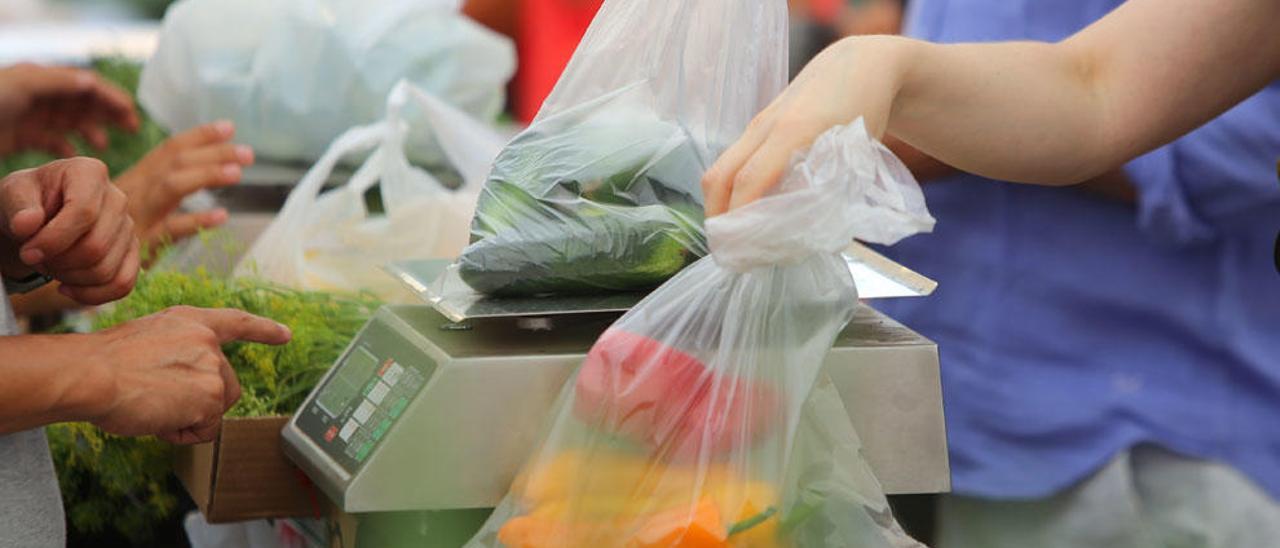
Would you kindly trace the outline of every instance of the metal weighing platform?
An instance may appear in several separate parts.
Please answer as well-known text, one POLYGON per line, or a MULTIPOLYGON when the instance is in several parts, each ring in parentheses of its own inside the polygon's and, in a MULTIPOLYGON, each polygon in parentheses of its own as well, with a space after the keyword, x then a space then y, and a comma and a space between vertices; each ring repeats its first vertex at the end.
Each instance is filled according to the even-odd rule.
MULTIPOLYGON (((343 511, 354 514, 404 512, 461 516, 466 525, 453 536, 463 538, 481 524, 485 510, 497 504, 535 443, 556 398, 599 334, 640 297, 616 297, 608 304, 590 300, 493 301, 438 292, 448 277, 447 262, 426 261, 389 268, 432 304, 382 307, 359 333, 282 431, 284 451, 343 511)), ((950 486, 936 344, 861 303, 854 319, 839 336, 826 361, 826 371, 834 381, 863 442, 866 456, 888 494, 945 492, 950 486)), ((850 267, 861 288, 881 287, 872 293, 928 294, 935 284, 859 246, 850 249, 850 267)))

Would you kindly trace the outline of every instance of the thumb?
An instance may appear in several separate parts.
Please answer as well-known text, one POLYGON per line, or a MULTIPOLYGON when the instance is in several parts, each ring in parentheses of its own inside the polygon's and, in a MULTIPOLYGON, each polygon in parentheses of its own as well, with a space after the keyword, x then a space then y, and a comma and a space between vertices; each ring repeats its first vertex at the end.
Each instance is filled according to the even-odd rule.
POLYGON ((46 220, 43 204, 42 187, 39 182, 36 170, 23 170, 10 175, 0 182, 0 222, 0 230, 18 242, 23 242, 38 232, 46 220))

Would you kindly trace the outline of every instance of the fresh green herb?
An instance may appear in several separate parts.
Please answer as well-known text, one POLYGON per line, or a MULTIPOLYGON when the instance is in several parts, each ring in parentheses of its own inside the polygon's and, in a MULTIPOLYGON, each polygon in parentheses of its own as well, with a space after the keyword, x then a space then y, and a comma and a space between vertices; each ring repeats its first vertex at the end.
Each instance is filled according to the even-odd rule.
POLYGON ((729 528, 728 533, 730 537, 748 530, 766 521, 777 513, 777 508, 770 506, 765 511, 744 520, 738 522, 734 524, 729 528))
MULTIPOLYGON (((367 295, 340 295, 291 289, 254 279, 228 279, 212 276, 202 269, 190 274, 168 271, 149 272, 140 278, 132 294, 95 320, 95 328, 103 329, 177 305, 236 308, 280 321, 292 329, 294 336, 290 343, 279 347, 245 343, 230 343, 223 348, 241 383, 244 394, 228 416, 261 416, 292 413, 379 304, 367 295)), ((156 523, 171 516, 181 495, 171 475, 172 447, 154 438, 125 438, 107 434, 88 424, 58 424, 47 429, 70 523, 78 531, 90 533, 112 527, 136 543, 147 543, 156 523)))

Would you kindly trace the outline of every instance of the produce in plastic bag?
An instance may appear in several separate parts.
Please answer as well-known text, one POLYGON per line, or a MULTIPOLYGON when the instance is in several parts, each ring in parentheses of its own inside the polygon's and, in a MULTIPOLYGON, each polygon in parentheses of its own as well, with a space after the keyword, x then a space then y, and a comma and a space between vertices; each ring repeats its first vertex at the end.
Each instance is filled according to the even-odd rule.
POLYGON ((933 226, 912 176, 884 146, 870 138, 860 120, 824 133, 790 169, 776 193, 707 222, 711 254, 673 277, 610 327, 595 344, 559 400, 548 431, 490 520, 469 546, 503 546, 508 548, 809 547, 868 548, 918 546, 895 523, 880 487, 858 449, 858 438, 838 396, 820 368, 836 337, 855 313, 857 290, 840 252, 854 238, 888 244, 933 226))
POLYGON ((498 295, 564 294, 653 288, 707 252, 701 230, 703 205, 700 178, 709 164, 786 83, 786 8, 782 2, 680 1, 607 1, 601 8, 561 78, 529 128, 511 141, 498 157, 483 190, 472 226, 472 245, 459 257, 458 275, 477 292, 498 295))
POLYGON ((370 291, 387 302, 417 302, 415 298, 381 268, 390 261, 414 258, 454 258, 466 244, 468 227, 483 175, 501 146, 501 137, 483 124, 416 87, 402 81, 387 98, 387 119, 377 124, 353 128, 340 136, 291 192, 282 209, 238 265, 237 274, 252 273, 272 281, 299 288, 332 291, 370 291), (427 172, 410 165, 405 154, 405 135, 413 127, 406 124, 402 114, 412 105, 425 115, 421 123, 429 125, 464 180, 461 189, 449 189, 427 172), (374 150, 346 184, 321 194, 323 184, 341 158, 374 150), (371 214, 366 207, 365 193, 377 183, 385 214, 371 214))
MULTIPOLYGON (((140 104, 163 126, 174 133, 221 118, 235 121, 238 141, 252 145, 259 156, 275 160, 316 161, 336 137, 351 127, 374 123, 384 118, 384 100, 397 82, 403 79, 484 122, 492 122, 504 104, 504 88, 515 68, 514 48, 508 39, 492 32, 459 13, 457 0, 184 0, 173 5, 165 17, 156 53, 146 64, 139 89, 140 104)), ((434 166, 445 158, 422 120, 423 114, 410 107, 404 115, 413 129, 407 138, 411 161, 434 166)))

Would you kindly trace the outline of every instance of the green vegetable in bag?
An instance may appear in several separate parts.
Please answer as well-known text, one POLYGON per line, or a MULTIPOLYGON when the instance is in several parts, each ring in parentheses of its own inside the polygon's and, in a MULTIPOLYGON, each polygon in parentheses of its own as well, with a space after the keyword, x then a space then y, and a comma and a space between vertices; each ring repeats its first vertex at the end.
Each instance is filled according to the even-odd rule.
POLYGON ((701 230, 702 208, 699 186, 704 165, 687 134, 679 127, 636 112, 602 112, 580 120, 553 116, 542 126, 519 135, 499 155, 479 199, 472 227, 472 243, 459 258, 459 274, 472 288, 486 294, 507 296, 590 293, 654 288, 706 252, 701 230))

